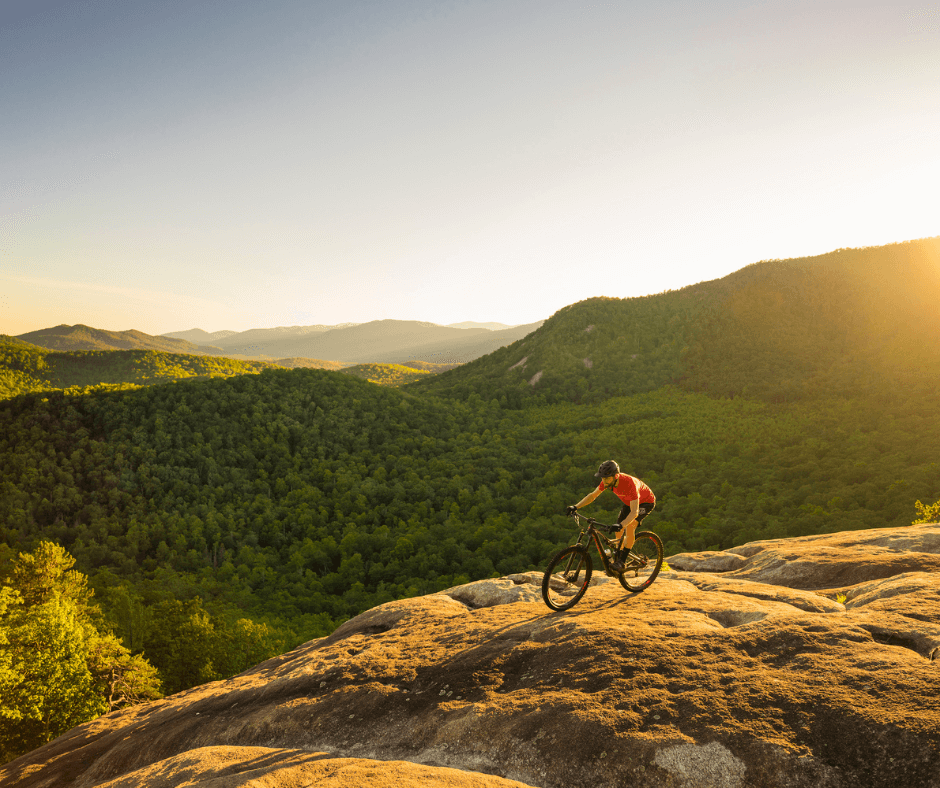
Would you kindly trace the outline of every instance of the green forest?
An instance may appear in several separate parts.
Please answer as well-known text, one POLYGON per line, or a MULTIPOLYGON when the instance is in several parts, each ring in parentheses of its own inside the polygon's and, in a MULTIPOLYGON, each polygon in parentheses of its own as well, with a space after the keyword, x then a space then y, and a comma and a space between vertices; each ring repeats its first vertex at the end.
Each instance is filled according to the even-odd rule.
POLYGON ((151 350, 86 350, 52 351, 6 335, 0 335, 0 400, 35 391, 106 386, 146 385, 259 372, 276 366, 270 363, 221 357, 184 355, 151 350))
MULTIPOLYGON (((467 365, 403 385, 379 385, 340 371, 226 366, 204 357, 145 355, 150 369, 189 370, 187 375, 120 377, 129 357, 89 353, 67 377, 57 362, 8 340, 4 365, 9 392, 0 404, 0 573, 9 603, 0 615, 0 682, 15 617, 31 611, 16 567, 54 545, 86 579, 96 630, 156 671, 145 693, 169 693, 233 674, 333 629, 342 621, 382 602, 436 591, 472 580, 544 568, 551 555, 575 536, 563 511, 595 486, 594 470, 611 457, 653 487, 658 507, 645 523, 663 537, 668 553, 722 549, 753 540, 908 524, 935 514, 940 494, 940 341, 940 242, 934 239, 803 260, 762 262, 721 280, 641 299, 593 299, 564 308, 528 337, 467 365), (887 297, 881 279, 899 286, 887 297)), ((588 513, 612 522, 620 501, 605 494, 588 513)))
POLYGON ((416 369, 412 367, 400 364, 386 364, 374 363, 372 364, 359 364, 345 368, 343 372, 376 384, 397 387, 413 382, 431 374, 428 369, 416 369))

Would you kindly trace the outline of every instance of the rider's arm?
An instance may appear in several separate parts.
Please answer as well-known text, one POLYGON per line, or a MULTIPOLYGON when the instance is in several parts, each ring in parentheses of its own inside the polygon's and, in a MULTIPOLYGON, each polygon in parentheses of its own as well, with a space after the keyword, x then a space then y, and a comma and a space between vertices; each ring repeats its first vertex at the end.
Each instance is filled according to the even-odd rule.
POLYGON ((599 489, 595 489, 590 493, 583 498, 576 506, 579 509, 590 504, 599 496, 601 491, 599 489))

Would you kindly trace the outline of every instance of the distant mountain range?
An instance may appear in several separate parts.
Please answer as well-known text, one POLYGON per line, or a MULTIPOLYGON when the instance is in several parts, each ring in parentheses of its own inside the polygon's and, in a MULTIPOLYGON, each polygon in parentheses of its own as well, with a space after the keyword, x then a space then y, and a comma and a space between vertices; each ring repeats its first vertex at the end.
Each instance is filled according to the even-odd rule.
POLYGON ((451 364, 467 362, 516 341, 538 328, 545 321, 508 328, 498 323, 462 323, 447 327, 424 321, 379 320, 360 324, 320 325, 257 329, 241 332, 218 332, 210 334, 200 329, 172 333, 163 336, 203 343, 210 341, 227 355, 268 360, 285 357, 303 357, 335 360, 350 363, 399 363, 412 360, 451 364))
POLYGON ((31 344, 51 350, 62 351, 91 350, 152 350, 164 352, 200 355, 224 355, 220 348, 168 336, 152 336, 136 330, 117 332, 93 328, 82 324, 71 326, 62 325, 18 335, 18 338, 31 344))
MULTIPOLYGON (((209 333, 200 328, 166 333, 160 336, 181 339, 197 345, 208 345, 225 346, 248 345, 291 337, 302 336, 313 333, 320 333, 335 329, 354 327, 361 324, 349 322, 333 325, 324 325, 320 324, 305 326, 277 327, 266 329, 252 329, 241 332, 226 330, 209 333)), ((492 331, 499 331, 517 327, 495 322, 484 323, 469 321, 451 324, 444 327, 462 329, 484 329, 492 331)), ((424 323, 421 325, 438 325, 431 323, 424 323)))
POLYGON ((466 322, 452 324, 448 324, 448 327, 465 329, 470 328, 484 328, 493 331, 498 331, 518 327, 494 322, 490 322, 482 323, 470 321, 464 321, 466 322))
POLYGON ((181 339, 197 345, 203 345, 228 346, 236 344, 249 344, 292 336, 300 336, 312 333, 320 333, 336 328, 343 328, 358 325, 354 323, 345 323, 332 326, 320 325, 284 327, 278 327, 266 329, 252 329, 241 332, 225 330, 209 333, 197 327, 186 331, 171 332, 160 336, 181 339))
POLYGON ((398 363, 416 361, 451 365, 465 363, 512 343, 536 330, 544 321, 526 325, 493 329, 488 327, 504 325, 497 323, 466 323, 450 326, 418 321, 382 320, 359 324, 350 323, 333 326, 319 325, 254 329, 242 332, 224 331, 210 333, 198 328, 159 336, 151 336, 138 331, 111 332, 82 325, 71 326, 63 325, 19 335, 19 339, 40 347, 58 351, 139 349, 195 355, 223 356, 263 360, 278 363, 280 359, 291 360, 290 366, 306 366, 304 359, 319 367, 367 363, 398 363))

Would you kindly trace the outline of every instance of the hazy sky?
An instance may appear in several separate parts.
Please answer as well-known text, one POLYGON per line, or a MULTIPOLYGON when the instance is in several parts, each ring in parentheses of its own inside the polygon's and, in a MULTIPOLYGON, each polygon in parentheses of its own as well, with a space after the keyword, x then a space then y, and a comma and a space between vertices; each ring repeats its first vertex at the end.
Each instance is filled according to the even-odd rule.
POLYGON ((681 2, 517 0, 264 0, 0 0, 0 333, 17 334, 62 323, 160 333, 197 327, 210 330, 383 320, 533 322, 585 297, 646 295, 726 275, 752 262, 940 235, 940 4, 812 0, 681 2))

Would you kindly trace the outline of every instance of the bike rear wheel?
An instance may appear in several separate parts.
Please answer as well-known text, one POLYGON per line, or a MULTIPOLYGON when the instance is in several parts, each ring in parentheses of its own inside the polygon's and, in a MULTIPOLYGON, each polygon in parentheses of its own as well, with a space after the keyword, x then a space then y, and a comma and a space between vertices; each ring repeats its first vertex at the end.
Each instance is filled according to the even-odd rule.
POLYGON ((643 531, 636 534, 634 546, 629 550, 630 554, 625 563, 626 569, 618 576, 621 584, 626 590, 635 593, 642 591, 649 587, 659 574, 663 561, 663 546, 659 537, 655 533, 643 531))
POLYGON ((572 545, 562 550, 553 558, 545 572, 542 583, 542 596, 548 607, 557 611, 567 610, 580 600, 588 588, 592 573, 592 564, 590 556, 585 548, 579 545, 572 545))

